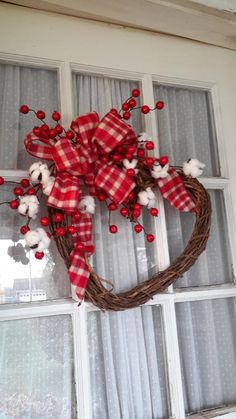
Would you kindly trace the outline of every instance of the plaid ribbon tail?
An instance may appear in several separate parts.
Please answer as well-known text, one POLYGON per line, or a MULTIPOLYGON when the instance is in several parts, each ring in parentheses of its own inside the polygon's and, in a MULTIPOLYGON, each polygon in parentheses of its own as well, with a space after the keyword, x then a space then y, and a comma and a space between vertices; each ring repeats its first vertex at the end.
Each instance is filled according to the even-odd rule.
POLYGON ((71 283, 75 287, 75 291, 79 302, 81 303, 83 301, 90 274, 89 268, 86 262, 85 258, 85 254, 89 257, 94 251, 94 247, 92 241, 92 218, 90 214, 84 213, 79 220, 74 223, 74 225, 77 229, 77 233, 73 236, 74 248, 70 255, 71 259, 71 264, 68 273, 71 283), (85 247, 85 253, 83 252, 76 249, 76 244, 79 242, 83 243, 85 247))
POLYGON ((24 144, 26 149, 28 153, 35 157, 37 157, 40 159, 49 160, 49 161, 53 160, 52 154, 52 150, 54 145, 54 141, 52 139, 48 139, 40 138, 35 135, 31 131, 26 137, 24 141, 24 144), (37 143, 39 142, 44 144, 46 145, 39 144, 37 143))
POLYGON ((51 192, 46 205, 63 210, 75 211, 78 207, 78 203, 81 196, 81 192, 79 179, 75 176, 72 176, 66 173, 58 173, 51 192))
POLYGON ((161 178, 157 179, 157 184, 161 193, 164 198, 168 200, 171 205, 177 209, 182 212, 191 212, 196 210, 195 204, 186 189, 184 183, 182 179, 175 169, 171 167, 168 172, 168 176, 165 178, 161 178))

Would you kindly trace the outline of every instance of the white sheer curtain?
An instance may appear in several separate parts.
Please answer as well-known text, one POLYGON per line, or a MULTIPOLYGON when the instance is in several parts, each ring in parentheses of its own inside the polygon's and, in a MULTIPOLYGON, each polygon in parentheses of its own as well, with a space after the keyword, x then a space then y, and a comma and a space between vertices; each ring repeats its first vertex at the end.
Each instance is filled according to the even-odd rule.
MULTIPOLYGON (((92 404, 93 418, 128 419, 165 418, 168 414, 168 398, 166 381, 163 342, 163 336, 161 324, 161 309, 146 307, 128 311, 124 313, 98 312, 89 314, 89 323, 90 365, 93 400, 92 404)), ((133 233, 131 224, 123 219, 118 213, 112 214, 112 223, 118 224, 119 234, 113 235, 108 233, 108 217, 107 210, 102 205, 97 208, 95 218, 95 241, 96 249, 94 260, 97 271, 112 281, 115 287, 115 291, 126 290, 148 277, 157 264, 157 252, 154 244, 146 245, 144 236, 133 233)), ((93 76, 81 75, 74 75, 75 110, 79 115, 96 109, 101 117, 113 107, 120 109, 122 102, 129 97, 132 88, 137 87, 138 83, 93 76)), ((138 110, 131 121, 137 133, 142 131, 142 121, 138 110)), ((144 220, 146 230, 154 231, 150 221, 144 220)))
MULTIPOLYGON (((236 381, 236 330, 235 326, 236 318, 235 299, 221 299, 177 304, 176 309, 185 401, 186 412, 192 412, 211 407, 236 403, 235 387, 236 381)), ((219 176, 219 165, 215 139, 210 101, 207 93, 203 91, 162 86, 154 86, 155 100, 165 100, 165 109, 157 114, 160 147, 161 153, 169 155, 172 164, 180 165, 189 157, 196 157, 207 164, 204 176, 219 176)), ((181 278, 176 282, 175 287, 186 287, 222 284, 232 282, 231 258, 229 244, 223 193, 213 189, 210 193, 213 213, 210 237, 206 250, 192 268, 181 278)), ((194 220, 192 214, 180 214, 167 204, 165 206, 170 257, 173 261, 184 247, 192 231, 194 220)))
POLYGON ((0 322, 0 390, 1 394, 0 403, 0 419, 65 419, 76 419, 76 409, 73 364, 73 348, 71 316, 60 315, 42 318, 29 319, 0 322))
MULTIPOLYGON (((38 68, 30 68, 0 63, 0 169, 27 169, 34 159, 25 151, 23 141, 27 133, 32 130, 34 125, 39 125, 39 122, 33 114, 23 115, 19 113, 20 104, 27 104, 35 110, 42 109, 46 112, 47 120, 51 122, 50 117, 53 111, 58 108, 58 85, 57 72, 53 70, 46 70, 38 68)), ((23 238, 19 231, 21 225, 25 224, 25 218, 18 215, 16 211, 9 209, 9 205, 1 205, 0 210, 0 243, 2 266, 0 277, 1 303, 9 303, 13 302, 50 299, 70 296, 70 285, 64 263, 53 244, 43 260, 39 262, 32 256, 32 252, 25 253, 23 238)), ((5 184, 0 187, 0 202, 13 199, 13 195, 9 186, 5 184)), ((41 207, 41 215, 47 215, 45 206, 41 207)))

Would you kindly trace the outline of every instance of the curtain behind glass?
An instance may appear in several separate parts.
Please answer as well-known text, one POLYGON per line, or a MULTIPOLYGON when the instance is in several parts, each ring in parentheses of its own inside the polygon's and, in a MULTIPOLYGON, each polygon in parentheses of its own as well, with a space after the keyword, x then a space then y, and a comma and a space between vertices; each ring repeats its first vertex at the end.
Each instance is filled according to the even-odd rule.
MULTIPOLYGON (((168 416, 168 397, 166 387, 164 357, 163 352, 157 352, 157 348, 162 347, 163 343, 160 311, 157 319, 151 308, 129 310, 123 313, 99 312, 89 314, 90 367, 92 390, 92 407, 94 419, 129 419, 134 418, 145 419, 153 417, 162 418, 168 416)), ((143 234, 137 235, 133 232, 131 223, 125 220, 116 212, 112 213, 111 223, 118 226, 119 232, 113 235, 108 232, 108 212, 106 206, 97 204, 96 213, 94 217, 95 225, 94 239, 96 247, 94 262, 97 271, 115 284, 115 292, 130 289, 140 281, 145 280, 157 264, 155 244, 146 244, 143 234)), ((131 89, 138 87, 138 83, 101 77, 74 74, 73 85, 75 100, 75 110, 77 114, 81 114, 96 110, 101 117, 112 108, 120 109, 123 101, 130 96, 131 89)), ((137 133, 143 130, 139 111, 135 111, 131 121, 137 133)), ((146 217, 149 221, 144 220, 145 226, 148 231, 153 231, 153 227, 150 217, 146 217)))
POLYGON ((0 322, 0 389, 1 393, 0 406, 0 417, 6 419, 14 418, 19 419, 76 419, 76 405, 74 389, 73 354, 72 326, 70 316, 61 315, 57 316, 0 322))
POLYGON ((218 406, 225 406, 236 403, 236 330, 235 326, 236 318, 236 305, 234 297, 226 299, 221 299, 191 302, 181 303, 177 303, 177 321, 183 381, 184 387, 185 408, 188 413, 218 406))
POLYGON ((33 114, 23 115, 19 113, 19 109, 20 105, 25 104, 36 111, 41 109, 45 111, 46 115, 46 121, 50 122, 50 117, 53 111, 58 108, 58 97, 57 72, 54 70, 48 70, 37 68, 30 68, 6 64, 0 64, 0 169, 20 169, 27 170, 28 166, 33 162, 33 158, 24 150, 24 139, 27 133, 31 131, 35 125, 40 125, 40 122, 33 114))

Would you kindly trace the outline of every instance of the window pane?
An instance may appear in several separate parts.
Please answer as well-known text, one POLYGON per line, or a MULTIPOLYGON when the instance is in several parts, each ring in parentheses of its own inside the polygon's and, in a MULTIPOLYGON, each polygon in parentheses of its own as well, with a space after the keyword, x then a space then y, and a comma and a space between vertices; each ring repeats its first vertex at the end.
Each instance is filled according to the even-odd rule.
POLYGON ((236 395, 235 391, 236 383, 236 331, 235 327, 236 317, 236 309, 235 298, 181 303, 176 304, 178 332, 182 370, 182 377, 184 386, 185 404, 186 413, 192 412, 212 407, 236 403, 236 395))
MULTIPOLYGON (((10 209, 8 205, 0 205, 0 246, 1 260, 0 283, 0 303, 11 303, 35 301, 68 297, 71 293, 71 289, 65 265, 57 250, 53 240, 52 241, 49 250, 45 251, 45 257, 40 261, 35 258, 33 252, 25 249, 25 242, 22 235, 19 230, 21 226, 25 224, 25 218, 19 215, 17 211, 10 209)), ((13 195, 9 186, 5 184, 0 189, 0 202, 11 200, 13 195)), ((46 207, 42 205, 42 215, 46 214, 44 208, 46 207)))
POLYGON ((74 388, 72 328, 70 316, 61 315, 49 317, 0 322, 0 336, 1 364, 0 387, 1 391, 0 412, 0 418, 22 418, 26 419, 39 418, 45 419, 54 418, 62 419, 67 418, 76 418, 76 406, 74 388))
MULTIPOLYGON (((207 245, 206 251, 202 254, 191 269, 186 273, 176 282, 175 287, 189 287, 196 286, 213 285, 232 282, 233 277, 231 259, 227 229, 223 193, 220 191, 208 191, 210 195, 212 207, 212 217, 210 235, 207 245)), ((192 232, 195 219, 194 215, 189 213, 179 213, 168 204, 165 204, 169 248, 171 262, 181 253, 188 241, 192 232)))
POLYGON ((34 125, 40 125, 39 121, 34 115, 26 116, 19 113, 19 108, 21 104, 26 104, 31 108, 36 110, 43 109, 49 117, 55 109, 58 109, 58 89, 57 72, 53 70, 48 70, 37 68, 30 68, 7 64, 0 64, 0 116, 1 120, 0 129, 0 169, 27 169, 32 162, 32 157, 25 151, 24 144, 24 139, 27 133, 31 131, 34 125))
POLYGON ((90 371, 92 394, 92 407, 93 419, 99 419, 162 418, 169 417, 168 408, 168 394, 166 376, 165 353, 161 311, 160 307, 143 307, 118 313, 112 312, 90 312, 88 319, 89 352, 90 360, 90 371))
MULTIPOLYGON (((96 213, 94 219, 94 240, 96 247, 96 251, 93 258, 93 263, 98 273, 111 281, 115 287, 115 291, 123 291, 128 289, 140 282, 147 279, 153 272, 158 262, 155 242, 151 244, 147 244, 144 233, 136 234, 133 230, 133 224, 123 218, 118 211, 112 212, 111 223, 117 225, 119 230, 117 234, 109 234, 109 215, 105 203, 102 204, 96 203, 96 213)), ((113 79, 106 77, 74 74, 73 78, 75 97, 75 108, 77 114, 81 114, 96 110, 101 117, 112 108, 120 109, 123 102, 129 97, 132 90, 138 86, 138 82, 113 79)), ((142 131, 142 121, 140 112, 134 112, 131 121, 137 134, 142 131)), ((154 223, 147 211, 140 221, 144 225, 147 232, 154 232, 154 223)))
POLYGON ((160 153, 169 156, 172 165, 181 166, 184 161, 191 157, 196 158, 205 163, 204 176, 220 176, 220 171, 213 115, 210 94, 202 90, 163 86, 154 85, 154 92, 155 100, 163 100, 165 103, 165 108, 160 112, 156 112, 158 127, 160 147, 160 153))

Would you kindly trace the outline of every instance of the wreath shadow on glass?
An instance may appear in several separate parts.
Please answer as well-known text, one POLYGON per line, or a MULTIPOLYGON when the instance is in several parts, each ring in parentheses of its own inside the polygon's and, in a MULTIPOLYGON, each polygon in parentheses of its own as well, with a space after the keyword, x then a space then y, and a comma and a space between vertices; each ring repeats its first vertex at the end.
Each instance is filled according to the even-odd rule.
MULTIPOLYGON (((40 161, 33 163, 29 169, 29 179, 22 179, 13 190, 14 199, 0 204, 7 204, 28 220, 20 229, 25 238, 26 245, 34 252, 36 259, 42 259, 53 238, 56 242, 57 248, 68 269, 68 275, 79 304, 85 299, 104 310, 119 311, 137 307, 145 303, 155 295, 162 292, 191 268, 201 253, 205 250, 210 231, 211 205, 209 194, 196 177, 202 174, 205 165, 195 158, 191 158, 185 161, 181 169, 170 166, 168 156, 153 157, 154 144, 147 133, 136 134, 127 121, 131 118, 132 112, 138 109, 145 115, 152 111, 161 111, 164 107, 164 102, 158 101, 153 109, 146 105, 137 106, 137 99, 140 95, 139 89, 133 89, 132 94, 122 105, 121 110, 112 109, 100 120, 96 111, 77 117, 71 124, 70 129, 66 131, 60 123, 61 115, 55 110, 52 115, 54 126, 50 128, 45 121, 45 114, 42 110, 36 111, 25 105, 21 105, 20 112, 24 114, 34 113, 42 125, 33 128, 24 141, 27 152, 40 159, 50 161, 50 165, 40 161), (147 243, 151 243, 156 239, 152 232, 147 232, 139 220, 145 207, 151 217, 158 217, 156 205, 156 189, 173 207, 182 212, 192 212, 195 217, 195 222, 192 234, 184 250, 171 264, 167 269, 160 271, 128 291, 116 294, 105 286, 110 281, 99 276, 89 263, 89 257, 96 251, 92 241, 93 216, 97 200, 106 204, 109 215, 109 234, 119 234, 116 224, 111 224, 112 212, 119 211, 121 216, 131 222, 136 234, 144 234, 147 243), (40 202, 43 195, 47 196, 47 206, 48 214, 40 218, 40 227, 33 230, 29 229, 31 221, 37 218, 40 202)), ((4 179, 0 176, 0 185, 4 184, 4 179)))

